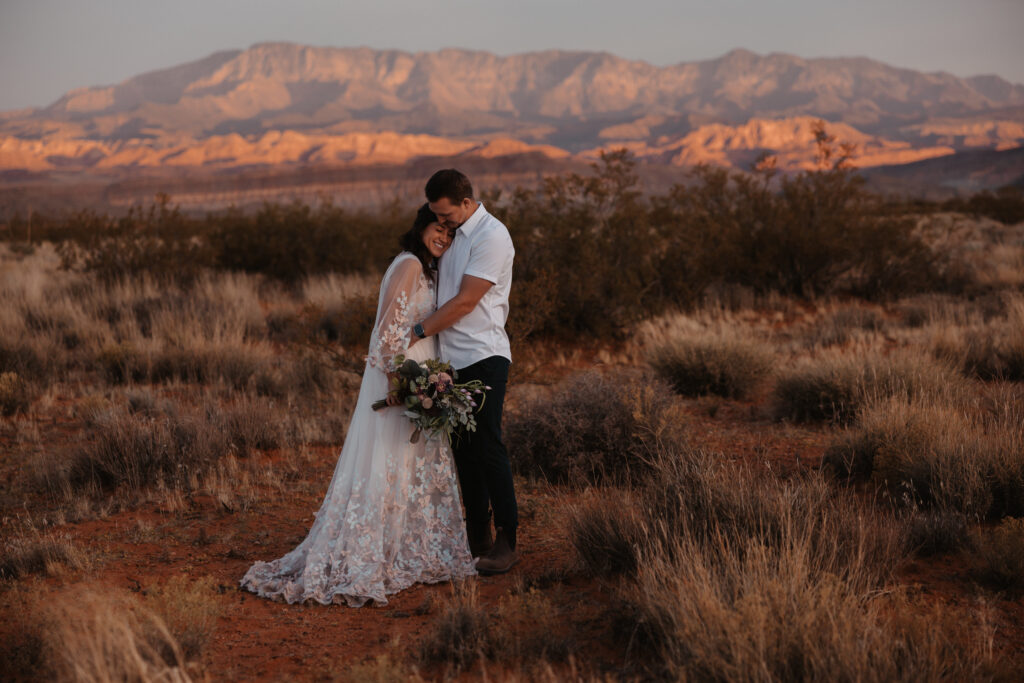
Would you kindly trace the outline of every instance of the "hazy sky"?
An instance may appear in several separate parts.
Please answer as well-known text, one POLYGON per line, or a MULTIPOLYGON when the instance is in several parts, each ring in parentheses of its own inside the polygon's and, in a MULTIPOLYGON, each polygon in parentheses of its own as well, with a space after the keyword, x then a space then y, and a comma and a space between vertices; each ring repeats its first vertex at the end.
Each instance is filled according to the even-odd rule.
POLYGON ((739 46, 760 53, 783 52, 804 56, 866 56, 895 65, 926 71, 947 71, 959 76, 993 73, 1024 84, 1024 0, 575 0, 359 0, 0 0, 0 110, 49 104, 72 87, 113 84, 140 73, 197 59, 219 50, 244 48, 262 41, 285 41, 324 46, 364 46, 418 51, 452 47, 488 50, 502 55, 544 49, 601 50, 658 65, 713 58, 739 46))

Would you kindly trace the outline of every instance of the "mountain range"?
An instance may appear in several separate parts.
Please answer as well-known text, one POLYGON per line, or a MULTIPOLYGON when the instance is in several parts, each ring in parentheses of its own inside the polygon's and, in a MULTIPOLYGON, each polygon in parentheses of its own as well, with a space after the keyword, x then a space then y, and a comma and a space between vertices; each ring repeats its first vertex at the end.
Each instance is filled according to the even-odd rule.
POLYGON ((702 162, 745 168, 762 152, 774 153, 784 171, 813 166, 813 126, 820 118, 837 140, 856 144, 854 163, 861 167, 892 166, 979 150, 1004 151, 1024 145, 1024 87, 991 75, 968 78, 898 68, 865 58, 806 59, 786 54, 759 55, 738 49, 716 59, 661 67, 604 53, 547 51, 508 56, 457 49, 415 53, 364 48, 313 47, 287 43, 265 43, 243 50, 219 52, 200 60, 136 76, 116 85, 75 89, 47 107, 0 113, 0 173, 11 182, 76 174, 104 178, 173 171, 230 173, 239 170, 405 164, 417 158, 472 157, 494 159, 524 155, 551 162, 594 159, 601 150, 624 147, 651 166, 683 167, 702 162))

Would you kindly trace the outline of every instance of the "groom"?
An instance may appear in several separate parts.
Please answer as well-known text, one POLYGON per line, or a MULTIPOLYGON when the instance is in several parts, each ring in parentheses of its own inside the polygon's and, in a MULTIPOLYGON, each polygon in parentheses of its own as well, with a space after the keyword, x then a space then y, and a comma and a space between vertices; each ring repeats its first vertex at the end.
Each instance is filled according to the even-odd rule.
POLYGON ((466 514, 467 532, 472 556, 479 557, 476 567, 482 575, 508 572, 520 558, 516 548, 517 507, 509 458, 501 437, 501 421, 504 397, 511 358, 509 340, 504 328, 508 315, 514 248, 507 228, 474 199, 470 180, 456 169, 444 169, 434 174, 424 187, 429 206, 443 227, 456 231, 451 246, 440 261, 438 279, 438 310, 412 329, 421 338, 439 333, 440 356, 458 370, 458 382, 479 380, 489 387, 482 407, 476 415, 477 431, 463 433, 453 448, 466 514), (489 511, 493 509, 496 532, 492 543, 489 511))

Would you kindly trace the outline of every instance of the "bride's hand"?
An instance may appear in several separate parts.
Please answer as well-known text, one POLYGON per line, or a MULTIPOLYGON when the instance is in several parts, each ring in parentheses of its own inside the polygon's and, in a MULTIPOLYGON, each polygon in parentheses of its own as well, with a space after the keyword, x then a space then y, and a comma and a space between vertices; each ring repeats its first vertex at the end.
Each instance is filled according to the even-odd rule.
POLYGON ((401 405, 401 403, 395 391, 390 388, 396 385, 394 384, 399 374, 392 372, 387 374, 389 389, 385 398, 386 404, 391 407, 401 405))

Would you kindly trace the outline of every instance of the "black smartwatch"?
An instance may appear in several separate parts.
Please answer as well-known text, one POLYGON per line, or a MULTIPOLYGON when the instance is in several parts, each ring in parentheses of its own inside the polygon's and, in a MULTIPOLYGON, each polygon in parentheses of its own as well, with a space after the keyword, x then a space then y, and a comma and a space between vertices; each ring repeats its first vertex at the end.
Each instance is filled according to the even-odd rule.
POLYGON ((418 338, 423 339, 426 337, 424 330, 421 323, 416 323, 413 327, 413 332, 418 338))

